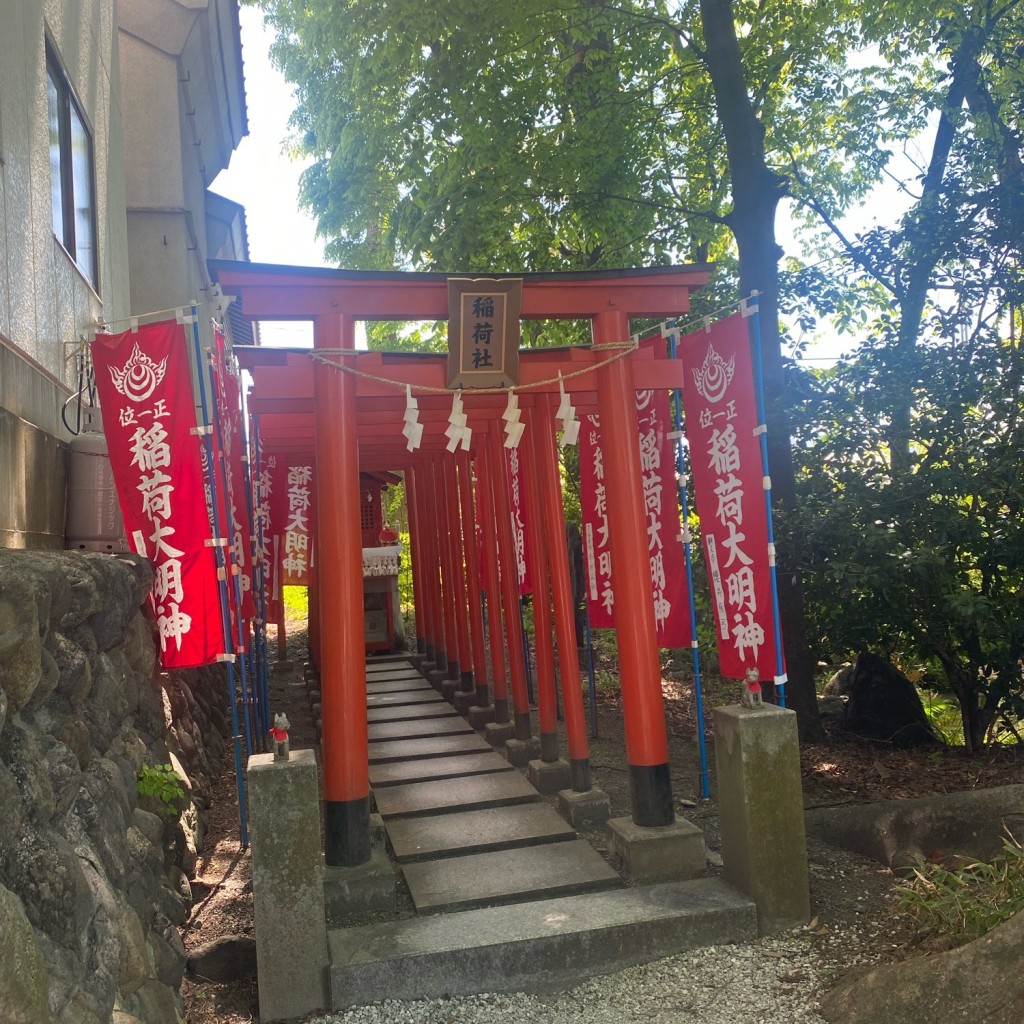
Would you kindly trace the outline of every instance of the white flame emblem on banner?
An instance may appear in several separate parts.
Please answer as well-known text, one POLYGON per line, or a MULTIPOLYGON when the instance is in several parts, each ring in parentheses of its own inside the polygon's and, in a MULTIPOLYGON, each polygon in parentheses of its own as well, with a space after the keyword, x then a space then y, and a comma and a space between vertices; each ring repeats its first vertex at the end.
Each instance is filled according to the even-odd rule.
POLYGON ((723 397, 733 378, 735 370, 735 357, 730 357, 728 363, 709 345, 701 370, 692 370, 696 388, 701 395, 710 403, 716 403, 723 397))
POLYGON ((166 371, 167 356, 158 365, 142 352, 136 342, 129 358, 120 372, 113 366, 109 367, 111 377, 116 390, 132 402, 139 403, 149 398, 163 379, 166 371))

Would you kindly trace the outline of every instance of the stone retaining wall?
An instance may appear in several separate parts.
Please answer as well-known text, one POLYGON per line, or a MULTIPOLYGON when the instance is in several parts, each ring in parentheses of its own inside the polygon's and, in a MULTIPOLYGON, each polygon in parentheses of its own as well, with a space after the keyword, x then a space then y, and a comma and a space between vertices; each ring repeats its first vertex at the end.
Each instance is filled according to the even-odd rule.
POLYGON ((139 609, 153 582, 150 563, 136 557, 0 549, 0 1011, 4 1024, 171 1024, 180 1021, 180 985, 186 957, 178 930, 192 906, 189 880, 202 847, 204 811, 209 807, 211 784, 228 736, 226 686, 222 667, 164 674, 158 669, 152 624, 139 609), (155 797, 139 798, 136 781, 143 764, 172 764, 181 778, 187 800, 179 816, 168 812, 155 797))

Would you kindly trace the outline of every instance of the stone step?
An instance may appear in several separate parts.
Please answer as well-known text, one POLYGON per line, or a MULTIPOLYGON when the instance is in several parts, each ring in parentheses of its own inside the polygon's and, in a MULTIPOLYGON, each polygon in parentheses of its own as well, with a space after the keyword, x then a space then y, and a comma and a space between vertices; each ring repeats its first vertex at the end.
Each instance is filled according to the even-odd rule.
POLYGON ((539 801, 540 797, 535 788, 518 772, 509 772, 470 776, 452 780, 419 781, 386 788, 374 794, 378 811, 387 823, 392 819, 441 814, 448 816, 459 810, 470 810, 539 801))
POLYGON ((423 679, 424 677, 419 673, 412 669, 401 669, 403 670, 380 671, 369 671, 365 674, 368 682, 380 682, 400 680, 423 679))
POLYGON ((380 741, 369 746, 369 764, 380 764, 398 761, 419 759, 438 758, 459 754, 483 753, 491 750, 490 746, 474 732, 466 735, 442 736, 421 739, 380 741))
POLYGON ((500 772, 508 772, 513 770, 509 762, 494 751, 488 753, 455 755, 426 760, 413 760, 371 765, 369 771, 369 782, 374 789, 417 781, 429 781, 500 772))
POLYGON ((546 845, 483 853, 404 865, 403 871, 417 914, 432 914, 532 899, 542 899, 623 886, 622 879, 587 842, 579 839, 546 845))
POLYGON ((407 654, 401 653, 383 652, 371 655, 366 658, 366 665, 368 669, 372 666, 399 664, 412 667, 407 654))
POLYGON ((400 692, 437 692, 428 682, 417 676, 401 680, 389 680, 378 682, 367 682, 366 687, 368 695, 379 695, 387 693, 400 692))
POLYGON ((329 935, 332 1010, 388 999, 423 999, 501 991, 542 991, 569 986, 584 978, 696 948, 755 940, 757 934, 755 905, 719 880, 710 878, 536 901, 515 906, 483 909, 334 930, 329 935))
POLYGON ((392 740, 425 738, 435 736, 458 735, 472 734, 474 730, 460 717, 456 716, 448 718, 435 718, 418 720, 375 723, 368 726, 368 740, 371 745, 377 742, 392 740))
POLYGON ((423 704, 446 704, 447 702, 431 688, 425 690, 377 693, 367 693, 367 708, 423 704))
MULTIPOLYGON (((536 802, 441 814, 434 816, 386 820, 386 831, 396 858, 402 864, 426 859, 454 856, 576 839, 576 833, 561 816, 546 803, 536 802)), ((375 793, 378 805, 385 790, 375 793)))
POLYGON ((436 718, 448 718, 458 716, 456 710, 443 699, 439 699, 436 703, 413 705, 375 707, 368 707, 367 716, 369 724, 388 722, 436 718))

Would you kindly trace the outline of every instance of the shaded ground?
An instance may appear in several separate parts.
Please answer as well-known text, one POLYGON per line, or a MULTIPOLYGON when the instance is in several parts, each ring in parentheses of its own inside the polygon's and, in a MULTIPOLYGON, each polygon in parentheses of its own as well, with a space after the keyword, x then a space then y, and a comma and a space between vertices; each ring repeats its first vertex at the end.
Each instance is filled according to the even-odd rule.
MULTIPOLYGON (((830 805, 936 794, 1024 782, 1024 759, 1008 748, 968 757, 958 750, 915 752, 890 750, 882 746, 839 741, 831 745, 808 745, 800 751, 806 805, 830 805)), ((821 943, 838 967, 903 957, 916 943, 894 917, 894 876, 875 861, 811 840, 809 852, 813 922, 803 934, 809 942, 821 943)), ((253 933, 250 856, 240 851, 233 765, 226 759, 224 772, 215 789, 207 850, 201 858, 193 888, 196 904, 182 934, 189 952, 221 935, 253 933)), ((711 762, 711 800, 702 801, 692 688, 684 681, 664 681, 674 791, 678 812, 704 830, 714 874, 719 841, 713 766, 713 745, 709 731, 708 752, 711 762)), ((629 815, 629 787, 624 748, 621 700, 617 692, 598 695, 598 736, 590 741, 595 785, 609 794, 614 816, 629 815)), ((258 1020, 256 981, 217 984, 186 978, 183 991, 186 1024, 240 1024, 258 1020)), ((313 732, 301 678, 301 663, 306 659, 305 634, 292 632, 288 646, 293 672, 271 674, 272 709, 289 713, 292 749, 312 746, 313 732)), ((735 685, 713 680, 705 684, 705 707, 735 702, 735 685)), ((603 831, 584 836, 603 854, 606 848, 603 831)))

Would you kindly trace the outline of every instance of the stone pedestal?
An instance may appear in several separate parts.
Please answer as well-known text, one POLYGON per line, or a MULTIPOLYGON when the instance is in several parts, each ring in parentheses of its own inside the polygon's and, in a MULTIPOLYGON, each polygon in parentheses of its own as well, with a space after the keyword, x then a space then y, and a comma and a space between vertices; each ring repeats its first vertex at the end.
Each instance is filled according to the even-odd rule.
POLYGON ((510 764, 516 767, 525 767, 530 760, 538 757, 540 752, 540 745, 539 738, 534 736, 527 740, 510 739, 505 742, 505 755, 510 764))
POLYGON ((539 793, 546 795, 554 794, 569 787, 571 782, 570 767, 566 760, 559 759, 551 762, 536 759, 529 761, 527 768, 527 777, 529 781, 539 793))
POLYGON ((484 732, 484 737, 487 743, 496 748, 504 745, 514 736, 515 732, 514 726, 511 722, 502 723, 492 722, 485 725, 484 732))
POLYGON ((320 797, 315 757, 312 750, 295 750, 288 761, 275 761, 272 754, 259 754, 249 757, 247 777, 260 1019, 267 1022, 297 1018, 328 1008, 328 963, 320 824, 320 797))
POLYGON ((488 723, 494 722, 496 713, 494 706, 488 706, 484 707, 475 705, 468 709, 466 716, 470 725, 477 731, 483 730, 488 723))
POLYGON ((610 799, 606 793, 596 788, 585 792, 579 792, 569 789, 563 789, 558 794, 559 811, 574 829, 587 831, 603 827, 610 817, 610 799))
POLYGON ((808 871, 796 717, 793 711, 768 705, 753 709, 731 706, 714 709, 713 715, 724 871, 725 880, 750 897, 757 906, 759 932, 765 934, 805 924, 810 914, 808 871))
POLYGON ((339 927, 351 919, 371 913, 385 913, 392 914, 396 911, 397 887, 394 869, 383 845, 376 846, 372 845, 372 818, 371 814, 371 854, 368 861, 353 867, 329 866, 325 868, 324 897, 328 922, 332 928, 339 927))
POLYGON ((453 703, 458 693, 461 692, 461 683, 456 679, 445 678, 440 682, 439 689, 441 694, 449 703, 453 703))
POLYGON ((607 833, 609 854, 627 880, 638 885, 692 879, 703 875, 706 865, 706 854, 703 835, 700 829, 683 819, 676 819, 672 824, 652 827, 638 826, 628 817, 608 820, 607 833))
POLYGON ((465 691, 461 689, 454 693, 452 703, 458 713, 465 716, 469 710, 476 702, 476 696, 475 691, 465 691))

